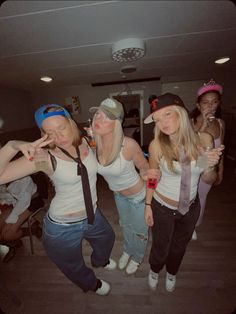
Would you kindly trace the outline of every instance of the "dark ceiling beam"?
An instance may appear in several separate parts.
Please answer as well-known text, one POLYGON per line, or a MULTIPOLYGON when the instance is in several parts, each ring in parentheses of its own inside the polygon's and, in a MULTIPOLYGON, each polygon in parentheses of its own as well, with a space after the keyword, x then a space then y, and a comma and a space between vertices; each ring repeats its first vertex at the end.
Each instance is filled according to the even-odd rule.
POLYGON ((136 79, 128 80, 123 80, 117 81, 105 82, 95 83, 91 83, 91 86, 94 87, 110 85, 124 84, 133 83, 144 82, 155 81, 159 81, 160 79, 160 77, 155 77, 151 78, 136 79))

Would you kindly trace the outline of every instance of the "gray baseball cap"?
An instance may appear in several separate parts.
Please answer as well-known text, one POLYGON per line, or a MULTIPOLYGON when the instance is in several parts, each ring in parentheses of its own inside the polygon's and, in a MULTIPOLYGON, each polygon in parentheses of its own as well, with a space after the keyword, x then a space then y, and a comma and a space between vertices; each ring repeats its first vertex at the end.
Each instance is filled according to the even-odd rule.
POLYGON ((91 107, 89 110, 89 112, 94 113, 98 111, 96 110, 100 110, 104 112, 109 119, 113 120, 117 119, 121 121, 122 122, 124 115, 123 105, 118 101, 114 99, 110 98, 106 98, 106 99, 102 101, 99 107, 91 107))

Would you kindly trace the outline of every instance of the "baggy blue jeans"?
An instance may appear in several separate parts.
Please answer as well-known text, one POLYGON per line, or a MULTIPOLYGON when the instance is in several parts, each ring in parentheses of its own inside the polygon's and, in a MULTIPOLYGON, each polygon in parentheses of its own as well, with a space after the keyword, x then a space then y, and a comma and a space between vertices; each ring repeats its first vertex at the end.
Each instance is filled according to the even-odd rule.
POLYGON ((89 242, 93 250, 91 257, 91 264, 95 267, 102 267, 108 263, 115 239, 114 231, 106 219, 102 214, 98 208, 95 214, 94 224, 90 225, 87 223, 87 219, 71 224, 60 224, 51 221, 47 215, 44 217, 43 240, 43 244, 47 254, 53 263, 55 263, 65 276, 78 286, 85 292, 89 290, 95 291, 98 283, 98 279, 95 275, 94 271, 86 266, 84 260, 82 253, 82 240, 85 239, 89 242))
POLYGON ((145 194, 146 192, 144 188, 143 191, 131 196, 124 196, 117 192, 114 192, 115 200, 118 211, 124 239, 123 250, 125 252, 132 257, 132 259, 138 263, 141 263, 145 254, 146 249, 148 241, 148 227, 145 221, 144 216, 144 206, 145 194))

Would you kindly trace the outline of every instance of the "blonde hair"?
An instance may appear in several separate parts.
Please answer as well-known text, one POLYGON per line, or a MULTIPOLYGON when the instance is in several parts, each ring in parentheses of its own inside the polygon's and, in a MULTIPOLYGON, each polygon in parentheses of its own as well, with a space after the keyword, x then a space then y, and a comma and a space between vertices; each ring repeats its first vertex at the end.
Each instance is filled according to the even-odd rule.
MULTIPOLYGON (((81 133, 75 121, 70 117, 65 117, 62 115, 68 122, 70 125, 72 131, 73 137, 72 145, 75 147, 78 147, 82 142, 82 138, 81 133)), ((58 107, 50 106, 47 112, 51 112, 60 111, 64 108, 62 107, 58 107)), ((52 143, 48 145, 50 149, 55 149, 56 147, 57 146, 53 143, 52 143)), ((42 134, 43 134, 47 133, 42 128, 40 129, 42 134)))
POLYGON ((177 113, 179 120, 179 126, 177 142, 176 141, 175 146, 171 141, 169 135, 164 134, 158 127, 156 123, 155 129, 155 133, 154 140, 159 144, 160 150, 159 158, 163 156, 167 163, 168 169, 174 173, 175 171, 173 160, 179 160, 180 156, 179 155, 179 150, 176 150, 176 147, 180 148, 183 147, 185 154, 187 163, 192 160, 196 160, 198 155, 198 147, 200 144, 200 140, 198 135, 193 128, 187 112, 185 109, 179 106, 173 106, 173 110, 177 113))
MULTIPOLYGON (((106 166, 110 165, 118 156, 120 152, 122 146, 124 135, 121 123, 122 122, 117 119, 115 120, 115 124, 113 132, 113 139, 111 144, 111 148, 109 152, 104 152, 103 150, 101 136, 97 134, 94 135, 95 139, 97 148, 97 152, 103 152, 103 155, 105 155, 105 163, 102 165, 106 166)), ((94 125, 95 120, 94 118, 92 124, 94 128, 94 125)))

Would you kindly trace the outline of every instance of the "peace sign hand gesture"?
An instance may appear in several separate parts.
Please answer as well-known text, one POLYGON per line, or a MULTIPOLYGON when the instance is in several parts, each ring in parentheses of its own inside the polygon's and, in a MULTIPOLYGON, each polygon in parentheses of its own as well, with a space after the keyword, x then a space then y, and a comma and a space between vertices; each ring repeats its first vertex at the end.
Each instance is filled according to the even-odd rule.
POLYGON ((18 151, 21 151, 26 158, 31 161, 33 160, 35 155, 39 149, 46 146, 51 143, 52 143, 53 140, 51 139, 47 139, 48 137, 47 133, 46 135, 45 135, 41 138, 33 142, 17 141, 12 141, 13 150, 14 149, 18 151))

